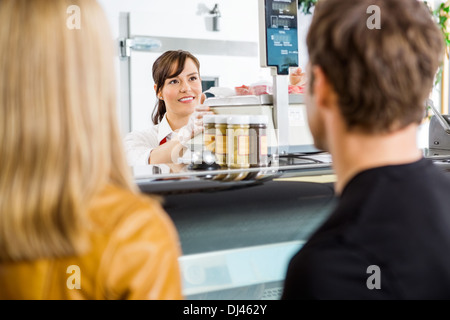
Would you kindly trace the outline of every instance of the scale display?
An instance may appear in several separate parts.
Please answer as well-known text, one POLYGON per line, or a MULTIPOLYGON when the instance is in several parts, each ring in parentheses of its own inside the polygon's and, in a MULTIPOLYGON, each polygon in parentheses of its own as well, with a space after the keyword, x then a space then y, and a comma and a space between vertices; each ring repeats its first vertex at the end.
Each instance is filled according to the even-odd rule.
POLYGON ((263 0, 264 4, 265 36, 265 45, 266 49, 265 56, 265 66, 277 68, 277 74, 281 75, 285 75, 289 74, 289 67, 298 67, 298 44, 297 13, 298 9, 297 4, 297 0, 263 0))

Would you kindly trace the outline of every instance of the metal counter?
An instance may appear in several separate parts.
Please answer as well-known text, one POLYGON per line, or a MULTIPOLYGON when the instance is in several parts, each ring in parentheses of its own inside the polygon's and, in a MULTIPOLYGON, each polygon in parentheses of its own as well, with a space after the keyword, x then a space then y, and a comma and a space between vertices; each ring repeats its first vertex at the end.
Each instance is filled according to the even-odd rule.
POLYGON ((243 170, 222 170, 205 173, 188 171, 152 174, 154 170, 147 167, 147 175, 142 167, 137 182, 143 192, 162 195, 164 207, 174 222, 179 234, 183 255, 179 260, 182 272, 184 293, 187 299, 249 299, 253 300, 266 299, 279 299, 287 264, 294 253, 298 251, 305 241, 330 213, 334 205, 333 182, 324 182, 292 181, 299 177, 308 178, 333 175, 329 164, 313 164, 309 162, 301 164, 288 164, 264 169, 266 173, 257 180, 227 181, 211 180, 212 176, 243 170))
MULTIPOLYGON (((221 107, 222 106, 234 106, 257 105, 273 105, 274 101, 273 95, 269 94, 264 94, 262 95, 251 95, 235 96, 215 98, 209 98, 205 101, 204 105, 221 107)), ((305 102, 303 94, 290 94, 288 98, 290 104, 304 104, 305 102)))
MULTIPOLYGON (((276 299, 280 297, 287 265, 293 254, 297 252, 315 229, 329 216, 336 202, 333 185, 333 171, 330 163, 310 163, 305 157, 295 158, 283 160, 279 165, 263 169, 264 174, 258 180, 226 181, 212 180, 215 176, 230 172, 235 173, 243 170, 222 170, 206 172, 188 171, 169 172, 164 170, 156 175, 150 165, 136 171, 137 181, 142 191, 163 196, 165 209, 173 220, 179 234, 183 255, 179 260, 182 272, 184 294, 187 299, 231 300, 236 299, 249 300, 276 299)), ((450 156, 427 151, 425 155, 430 158, 449 175, 450 172, 450 156)), ((250 171, 257 171, 261 169, 246 169, 250 171)))
POLYGON ((334 204, 333 187, 329 184, 288 181, 269 181, 264 183, 240 188, 221 191, 166 196, 165 208, 174 221, 179 233, 184 255, 180 260, 183 272, 185 293, 189 299, 248 299, 279 298, 288 261, 320 223, 327 217, 334 204))

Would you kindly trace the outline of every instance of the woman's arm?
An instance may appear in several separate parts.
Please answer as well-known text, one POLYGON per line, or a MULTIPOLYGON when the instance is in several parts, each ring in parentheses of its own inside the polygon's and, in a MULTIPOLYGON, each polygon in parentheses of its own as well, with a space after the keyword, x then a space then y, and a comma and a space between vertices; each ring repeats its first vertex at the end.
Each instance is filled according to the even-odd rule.
POLYGON ((188 149, 188 143, 193 137, 203 132, 203 116, 209 114, 213 114, 213 113, 208 106, 200 105, 196 107, 196 111, 192 114, 187 125, 174 132, 171 140, 160 146, 152 150, 149 159, 149 164, 173 163, 177 163, 179 158, 183 156, 184 152, 188 149))
POLYGON ((170 140, 162 145, 158 147, 153 149, 150 154, 148 161, 149 164, 160 164, 173 163, 177 163, 178 158, 182 156, 186 148, 177 140, 170 140))
POLYGON ((146 131, 136 131, 128 133, 124 140, 124 145, 127 158, 127 161, 130 166, 147 165, 149 162, 149 156, 152 151, 158 144, 156 134, 151 130, 146 131))

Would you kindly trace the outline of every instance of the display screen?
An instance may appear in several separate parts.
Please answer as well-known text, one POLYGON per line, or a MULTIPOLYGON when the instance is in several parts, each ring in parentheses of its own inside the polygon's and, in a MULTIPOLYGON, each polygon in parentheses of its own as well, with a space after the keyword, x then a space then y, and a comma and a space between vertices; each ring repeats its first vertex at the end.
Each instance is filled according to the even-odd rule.
POLYGON ((288 11, 290 10, 291 6, 291 4, 290 3, 280 2, 273 2, 272 5, 272 10, 276 11, 277 10, 281 12, 288 11))
POLYGON ((265 0, 266 28, 267 66, 277 67, 277 74, 289 74, 289 67, 298 67, 298 41, 297 18, 297 0, 265 0))
POLYGON ((291 44, 292 40, 291 36, 286 34, 274 34, 271 39, 274 43, 276 46, 280 46, 281 44, 285 44, 289 46, 291 44))

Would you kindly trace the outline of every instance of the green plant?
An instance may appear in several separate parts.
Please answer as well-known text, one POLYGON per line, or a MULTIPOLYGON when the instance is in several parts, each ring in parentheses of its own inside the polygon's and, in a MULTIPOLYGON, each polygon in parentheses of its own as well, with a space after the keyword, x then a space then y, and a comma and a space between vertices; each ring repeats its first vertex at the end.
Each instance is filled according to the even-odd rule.
MULTIPOLYGON (((450 45, 450 33, 448 29, 448 23, 450 7, 450 2, 449 1, 445 2, 442 2, 439 6, 438 8, 431 12, 435 19, 444 36, 445 44, 447 48, 447 50, 450 45)), ((448 54, 448 49, 447 51, 447 56, 448 54)))
POLYGON ((310 11, 315 5, 318 1, 319 0, 298 0, 298 4, 299 10, 305 14, 311 14, 311 11, 310 11))
MULTIPOLYGON (((442 32, 445 43, 445 53, 448 59, 449 56, 450 38, 450 33, 448 27, 450 15, 449 16, 450 8, 450 1, 445 2, 441 2, 441 4, 435 9, 433 11, 431 7, 426 0, 424 2, 429 9, 432 16, 436 22, 438 26, 442 32)), ((435 86, 440 83, 442 79, 443 69, 443 65, 441 65, 438 70, 435 80, 435 86)))

